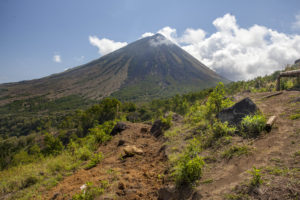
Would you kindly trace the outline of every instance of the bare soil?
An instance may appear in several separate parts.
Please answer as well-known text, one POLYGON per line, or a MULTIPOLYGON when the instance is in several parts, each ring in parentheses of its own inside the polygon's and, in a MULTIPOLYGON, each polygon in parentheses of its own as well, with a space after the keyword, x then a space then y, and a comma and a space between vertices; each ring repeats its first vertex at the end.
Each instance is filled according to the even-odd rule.
POLYGON ((98 151, 102 152, 105 156, 104 160, 97 166, 89 170, 80 170, 72 175, 67 177, 56 186, 44 194, 44 199, 70 199, 75 194, 81 192, 80 187, 87 182, 91 182, 95 185, 99 185, 102 180, 107 180, 110 184, 104 195, 98 198, 101 199, 157 199, 157 191, 163 186, 163 175, 165 171, 167 158, 161 150, 162 144, 163 142, 152 136, 149 132, 150 126, 145 124, 134 123, 125 123, 128 125, 128 129, 117 135, 104 146, 99 147, 98 151), (141 155, 135 155, 132 157, 122 158, 123 148, 127 145, 134 145, 138 148, 142 149, 144 153, 141 155), (124 140, 125 142, 123 146, 118 146, 119 140, 124 140))

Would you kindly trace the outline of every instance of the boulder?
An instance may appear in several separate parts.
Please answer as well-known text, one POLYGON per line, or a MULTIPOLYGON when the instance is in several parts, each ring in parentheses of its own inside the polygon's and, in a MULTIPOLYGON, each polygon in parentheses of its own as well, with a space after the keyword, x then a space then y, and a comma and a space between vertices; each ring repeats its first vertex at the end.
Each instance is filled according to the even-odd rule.
POLYGON ((114 136, 118 134, 119 133, 120 133, 128 128, 126 124, 122 122, 117 122, 117 123, 113 129, 112 130, 110 134, 110 135, 114 136))
POLYGON ((150 132, 153 136, 158 137, 162 135, 164 130, 167 130, 169 127, 170 126, 164 123, 160 120, 156 120, 152 126, 150 130, 150 132))
POLYGON ((143 154, 143 151, 135 146, 133 145, 128 146, 124 147, 123 151, 124 151, 126 157, 131 157, 135 155, 136 154, 140 155, 143 154))
POLYGON ((231 107, 227 108, 223 110, 217 114, 217 118, 223 123, 227 121, 230 125, 239 125, 243 118, 248 115, 252 115, 256 113, 258 111, 258 107, 253 102, 250 98, 247 97, 237 103, 231 107))

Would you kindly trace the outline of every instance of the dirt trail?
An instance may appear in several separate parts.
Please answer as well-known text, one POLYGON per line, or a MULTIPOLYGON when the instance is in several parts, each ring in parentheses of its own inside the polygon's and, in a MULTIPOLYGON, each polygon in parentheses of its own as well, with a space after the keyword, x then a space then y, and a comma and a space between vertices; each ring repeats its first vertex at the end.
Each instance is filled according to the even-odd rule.
POLYGON ((163 152, 160 152, 163 142, 156 139, 149 132, 150 126, 148 125, 136 123, 126 123, 128 128, 121 133, 113 137, 113 138, 107 145, 99 147, 98 151, 102 152, 105 156, 104 160, 95 167, 89 170, 82 169, 61 181, 58 185, 46 193, 43 198, 48 199, 69 199, 76 193, 80 193, 80 187, 87 182, 91 182, 98 186, 101 180, 106 180, 111 184, 104 195, 97 199, 157 199, 157 190, 162 187, 162 176, 166 168, 166 158, 163 152), (136 155, 122 159, 120 155, 123 151, 124 145, 134 145, 144 151, 143 155, 136 155), (122 146, 118 146, 119 140, 124 140, 125 144, 122 146), (144 131, 140 131, 143 127, 144 131))
POLYGON ((203 180, 213 180, 213 182, 209 184, 202 184, 196 189, 200 192, 204 199, 224 199, 224 194, 227 193, 237 185, 249 177, 248 171, 254 166, 259 167, 272 165, 272 159, 277 159, 284 163, 288 161, 296 150, 299 150, 299 146, 290 144, 299 144, 300 140, 299 137, 293 137, 293 134, 300 130, 300 125, 299 120, 290 120, 289 117, 295 109, 300 109, 298 104, 292 106, 290 102, 294 98, 300 95, 300 91, 285 91, 283 94, 266 99, 261 99, 268 93, 252 94, 248 95, 258 106, 263 113, 267 116, 275 115, 278 117, 275 126, 271 132, 255 140, 252 145, 249 146, 253 148, 253 152, 249 155, 231 159, 230 161, 223 160, 210 166, 210 170, 204 174, 203 180))

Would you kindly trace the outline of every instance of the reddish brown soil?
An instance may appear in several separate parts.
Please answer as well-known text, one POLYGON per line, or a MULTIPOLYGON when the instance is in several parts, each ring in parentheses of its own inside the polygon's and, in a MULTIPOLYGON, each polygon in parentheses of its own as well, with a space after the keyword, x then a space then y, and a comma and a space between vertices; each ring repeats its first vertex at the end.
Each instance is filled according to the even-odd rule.
MULTIPOLYGON (((236 157, 230 160, 220 160, 217 162, 208 166, 202 180, 213 180, 209 183, 202 184, 196 189, 200 192, 204 199, 214 199, 212 200, 224 199, 224 194, 228 193, 236 186, 249 179, 251 175, 247 172, 254 166, 259 167, 274 166, 274 160, 279 160, 286 167, 300 168, 300 156, 296 157, 292 156, 295 152, 300 150, 300 120, 291 120, 290 115, 300 108, 300 104, 291 103, 292 100, 300 96, 300 91, 284 91, 283 94, 269 98, 263 99, 262 98, 270 93, 250 94, 247 95, 255 102, 263 113, 267 116, 276 115, 278 118, 273 128, 270 133, 265 134, 251 142, 248 141, 248 145, 253 149, 251 155, 244 155, 240 157, 236 157)), ((262 199, 274 198, 270 196, 266 195, 268 197, 262 199)), ((300 172, 298 171, 297 177, 300 177, 300 172)), ((238 98, 240 99, 246 96, 245 95, 238 98)))
POLYGON ((99 197, 98 199, 157 199, 157 192, 160 187, 162 187, 162 176, 166 168, 166 158, 163 151, 160 151, 163 142, 155 138, 149 133, 150 125, 127 123, 129 128, 116 136, 104 146, 99 147, 98 151, 102 152, 105 156, 104 160, 95 167, 89 170, 82 169, 61 181, 57 186, 46 192, 43 198, 50 199, 56 196, 56 199, 70 199, 75 194, 80 192, 80 187, 87 182, 91 182, 98 186, 102 180, 107 180, 110 184, 104 196, 99 197), (143 155, 134 155, 133 157, 121 158, 124 146, 117 146, 120 139, 125 140, 125 145, 134 145, 144 151, 143 155), (146 133, 140 130, 145 127, 148 131, 146 133))

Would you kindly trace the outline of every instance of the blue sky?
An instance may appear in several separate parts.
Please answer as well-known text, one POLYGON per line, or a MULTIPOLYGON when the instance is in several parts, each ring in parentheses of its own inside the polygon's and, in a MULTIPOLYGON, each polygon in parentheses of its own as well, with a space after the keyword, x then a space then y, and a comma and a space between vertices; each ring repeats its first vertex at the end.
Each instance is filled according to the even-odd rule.
MULTIPOLYGON (((255 73, 251 71, 258 69, 263 58, 241 69, 239 74, 234 74, 235 68, 231 68, 227 70, 228 66, 243 66, 241 59, 247 55, 220 60, 220 55, 226 57, 227 53, 232 54, 231 48, 235 48, 225 43, 224 23, 230 22, 229 26, 237 25, 239 33, 230 39, 236 42, 236 48, 241 48, 241 52, 246 52, 256 51, 249 49, 242 49, 241 45, 249 45, 236 40, 246 31, 247 38, 262 32, 264 38, 274 37, 271 46, 269 39, 266 39, 266 45, 261 48, 269 49, 265 56, 270 60, 267 65, 276 65, 274 69, 281 67, 284 63, 289 62, 296 58, 300 50, 299 36, 300 32, 300 0, 281 1, 277 0, 253 0, 249 1, 237 0, 202 0, 180 1, 172 0, 166 1, 120 0, 103 1, 97 0, 53 0, 49 1, 33 0, 1 0, 0 8, 0 83, 32 79, 64 71, 67 68, 74 67, 88 62, 101 56, 101 48, 91 41, 92 36, 100 41, 105 38, 115 42, 129 43, 138 39, 146 32, 154 33, 167 27, 173 30, 169 38, 181 46, 190 53, 216 71, 232 79, 246 79, 260 73, 265 74, 270 72, 274 68, 255 73), (271 58, 270 53, 279 54, 285 50, 281 48, 285 43, 289 44, 288 48, 293 50, 293 56, 286 55, 286 59, 271 58), (203 55, 213 52, 204 49, 205 45, 211 47, 213 41, 220 42, 225 46, 218 50, 218 55, 203 55), (192 38, 192 34, 187 34, 188 30, 205 32, 205 36, 201 40, 183 40, 184 36, 192 38), (259 25, 259 29, 251 30, 255 25, 259 25), (224 34, 217 40, 217 33, 224 34), (283 34, 279 43, 278 34, 283 34), (282 37, 288 37, 288 41, 283 41, 282 37), (215 19, 220 19, 221 26, 215 19), (216 37, 211 37, 214 33, 216 37), (225 52, 221 49, 229 50, 225 52)), ((248 44, 253 47, 254 43, 248 44)))

